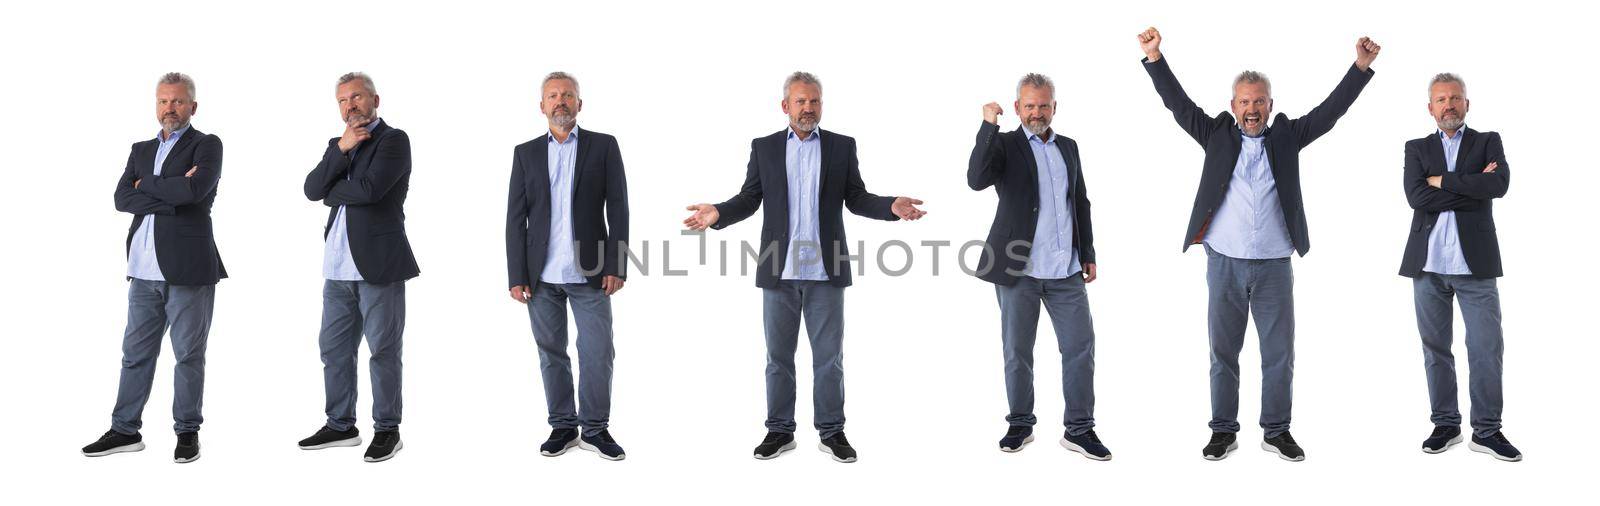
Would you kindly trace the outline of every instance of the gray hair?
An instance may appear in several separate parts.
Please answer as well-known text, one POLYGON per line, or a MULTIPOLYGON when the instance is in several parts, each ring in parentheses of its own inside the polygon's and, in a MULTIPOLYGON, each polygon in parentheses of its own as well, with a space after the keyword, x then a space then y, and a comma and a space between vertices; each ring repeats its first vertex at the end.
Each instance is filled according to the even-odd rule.
POLYGON ((575 77, 565 72, 559 71, 554 71, 545 76, 541 83, 541 89, 552 80, 565 80, 569 81, 573 84, 574 94, 581 97, 581 87, 575 77))
POLYGON ((1466 85, 1463 79, 1459 76, 1455 74, 1446 72, 1437 74, 1430 80, 1429 86, 1430 94, 1432 86, 1443 83, 1452 83, 1457 84, 1461 87, 1463 96, 1466 94, 1466 85))
POLYGON ((1017 84, 1017 94, 1019 98, 1023 87, 1034 87, 1048 90, 1052 98, 1054 97, 1055 87, 1052 80, 1048 77, 1044 75, 1036 73, 1029 73, 1022 77, 1017 84))
POLYGON ((195 99, 196 92, 194 81, 190 77, 185 74, 177 72, 170 72, 163 75, 158 82, 158 86, 165 85, 181 84, 185 86, 191 101, 195 99))
POLYGON ((339 77, 337 85, 341 86, 352 81, 358 80, 362 81, 364 87, 368 94, 375 95, 377 94, 373 80, 367 74, 360 72, 349 72, 339 77))
POLYGON ((796 71, 787 77, 784 82, 783 89, 783 93, 786 100, 787 100, 790 87, 795 84, 803 84, 815 86, 820 94, 822 89, 820 81, 816 76, 808 72, 800 71, 796 71))
POLYGON ((1265 75, 1259 72, 1251 70, 1246 70, 1237 75, 1233 83, 1234 87, 1245 83, 1252 84, 1261 83, 1265 85, 1268 97, 1271 97, 1271 82, 1265 75))

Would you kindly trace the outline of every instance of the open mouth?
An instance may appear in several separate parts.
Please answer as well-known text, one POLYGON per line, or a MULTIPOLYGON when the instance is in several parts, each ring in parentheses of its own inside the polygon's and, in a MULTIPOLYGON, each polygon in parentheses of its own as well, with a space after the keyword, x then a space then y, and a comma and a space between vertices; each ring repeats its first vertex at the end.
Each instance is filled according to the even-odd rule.
POLYGON ((1258 128, 1261 124, 1261 117, 1257 114, 1248 114, 1244 116, 1243 125, 1248 129, 1253 129, 1258 128))

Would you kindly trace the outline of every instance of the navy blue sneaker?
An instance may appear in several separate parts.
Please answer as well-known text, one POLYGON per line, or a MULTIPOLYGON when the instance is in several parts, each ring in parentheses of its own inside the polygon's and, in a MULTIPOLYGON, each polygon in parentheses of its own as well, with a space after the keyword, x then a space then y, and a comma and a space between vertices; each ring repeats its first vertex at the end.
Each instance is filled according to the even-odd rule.
POLYGON ((363 457, 364 461, 369 463, 382 462, 393 458, 404 446, 397 429, 384 431, 376 431, 370 444, 363 457))
POLYGON ((1228 432, 1214 432, 1208 443, 1203 449, 1203 456, 1206 460, 1215 461, 1221 460, 1225 458, 1238 448, 1236 433, 1228 432))
POLYGON ((197 460, 200 456, 200 447, 197 432, 190 432, 177 433, 177 443, 174 452, 174 462, 179 463, 188 463, 197 460))
POLYGON ((1029 443, 1033 442, 1035 439, 1032 434, 1032 426, 1010 426, 1005 436, 999 442, 1000 450, 1006 452, 1017 452, 1021 450, 1029 443))
POLYGON ((821 439, 818 447, 821 451, 830 455, 835 462, 848 463, 852 463, 857 461, 857 454, 846 438, 844 432, 839 432, 827 438, 821 439))
POLYGON ((1522 460, 1522 453, 1508 441, 1502 432, 1498 431, 1486 438, 1480 438, 1474 435, 1469 444, 1469 448, 1476 452, 1489 454, 1499 460, 1511 462, 1517 462, 1522 460))
POLYGON ((1060 442, 1061 446, 1069 450, 1080 454, 1092 460, 1101 461, 1111 460, 1112 456, 1110 450, 1103 445, 1094 430, 1091 429, 1083 433, 1075 436, 1066 432, 1060 442))
POLYGON ((1436 426, 1431 435, 1422 443, 1422 451, 1429 454, 1436 454, 1441 453, 1462 442, 1463 440, 1462 432, 1458 426, 1436 426))
POLYGON ((576 428, 557 428, 552 431, 548 439, 540 447, 540 454, 547 457, 553 457, 562 455, 572 448, 578 446, 579 432, 576 428))
POLYGON ((618 444, 614 440, 607 430, 603 430, 594 436, 581 436, 578 447, 584 450, 595 452, 602 458, 613 461, 623 460, 626 456, 623 448, 618 444))
POLYGON ((1290 433, 1286 431, 1276 436, 1269 438, 1265 438, 1261 444, 1261 448, 1266 451, 1277 454, 1281 458, 1288 461, 1297 462, 1305 460, 1305 454, 1303 450, 1292 437, 1290 433))
POLYGON ((114 430, 109 430, 96 441, 82 448, 81 453, 89 457, 97 457, 126 452, 135 452, 143 450, 145 446, 142 440, 142 436, 137 432, 131 435, 119 433, 114 430))
POLYGON ((792 433, 778 432, 769 432, 765 437, 762 443, 754 449, 754 458, 762 460, 767 460, 775 458, 788 451, 795 449, 797 445, 794 440, 792 433))

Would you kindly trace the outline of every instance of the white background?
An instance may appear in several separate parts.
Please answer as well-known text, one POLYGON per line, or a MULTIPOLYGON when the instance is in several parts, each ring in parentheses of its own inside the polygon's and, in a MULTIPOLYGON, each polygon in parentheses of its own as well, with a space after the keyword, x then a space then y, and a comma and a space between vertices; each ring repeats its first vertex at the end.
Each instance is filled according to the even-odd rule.
MULTIPOLYGON (((1593 74, 1581 5, 1365 2, 1304 4, 1143 2, 1122 7, 1057 3, 695 3, 327 4, 133 2, 7 6, 0 22, 6 121, 0 122, 6 191, 0 425, 1 502, 398 503, 551 501, 768 503, 1152 500, 1219 503, 1344 502, 1355 500, 1581 501, 1596 410, 1593 252, 1591 135, 1593 74), (1093 205, 1101 279, 1090 286, 1097 335, 1098 430, 1116 459, 1094 463, 1060 448, 1059 358, 1044 321, 1037 355, 1039 442, 1017 455, 995 451, 1005 426, 998 315, 992 286, 955 271, 948 248, 934 277, 923 249, 911 274, 895 278, 869 269, 847 293, 848 433, 862 461, 837 465, 815 450, 807 387, 799 395, 800 450, 771 462, 748 457, 764 433, 760 293, 751 279, 693 265, 695 241, 678 235, 686 204, 725 200, 742 183, 750 139, 784 128, 779 84, 794 69, 814 71, 825 83, 824 127, 857 138, 863 178, 874 193, 924 198, 929 216, 912 224, 846 218, 852 241, 981 240, 993 215, 993 191, 971 192, 962 182, 983 102, 1007 104, 1001 127, 1014 129, 1013 84, 1026 71, 1048 73, 1058 85, 1057 131, 1079 141, 1093 205), (1245 349, 1241 450, 1222 463, 1200 459, 1209 417, 1203 252, 1178 252, 1203 154, 1164 111, 1142 68, 1134 35, 1150 24, 1163 29, 1165 54, 1196 102, 1213 114, 1227 104, 1231 76, 1250 67, 1273 78, 1277 110, 1297 117, 1325 97, 1354 58, 1354 40, 1368 34, 1384 46, 1371 84, 1334 130, 1302 153, 1303 183, 1314 249, 1296 261, 1298 334, 1294 433, 1310 456, 1291 464, 1256 449, 1259 379, 1254 330, 1245 349), (586 103, 579 125, 618 136, 630 180, 633 241, 673 241, 675 277, 636 272, 614 303, 617 354, 612 432, 629 452, 615 464, 583 451, 552 459, 535 454, 548 429, 527 313, 507 297, 502 214, 512 147, 544 132, 535 101, 540 77, 555 69, 576 74, 586 103), (1472 128, 1503 132, 1514 184, 1495 208, 1507 276, 1501 280, 1505 331, 1505 431, 1527 456, 1513 465, 1459 448, 1438 456, 1417 451, 1431 427, 1409 281, 1396 274, 1411 215, 1401 192, 1402 143, 1434 131, 1424 105, 1428 77, 1455 71, 1469 82, 1472 128), (302 452, 293 445, 324 423, 317 335, 324 205, 303 199, 300 183, 340 127, 333 94, 335 77, 354 69, 375 77, 386 121, 411 134, 414 161, 407 228, 424 274, 409 283, 403 452, 387 464, 362 464, 360 448, 302 452), (225 167, 214 211, 217 241, 231 276, 220 285, 209 349, 202 461, 181 467, 170 462, 171 361, 166 345, 145 419, 146 451, 89 460, 77 452, 105 430, 116 387, 126 303, 123 246, 130 216, 113 211, 112 191, 131 143, 154 137, 154 81, 174 69, 197 79, 199 110, 192 124, 225 140, 225 167)), ((759 216, 709 238, 755 240, 759 216)), ((371 435, 364 359, 359 427, 371 435)))

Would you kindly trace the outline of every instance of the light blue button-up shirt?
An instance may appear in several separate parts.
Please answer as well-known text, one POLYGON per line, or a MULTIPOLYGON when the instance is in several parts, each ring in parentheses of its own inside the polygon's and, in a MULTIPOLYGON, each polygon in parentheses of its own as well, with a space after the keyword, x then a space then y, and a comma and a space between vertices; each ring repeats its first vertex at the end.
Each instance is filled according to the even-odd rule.
POLYGON ((1068 197, 1071 186, 1068 169, 1057 142, 1057 136, 1050 130, 1048 141, 1024 129, 1036 162, 1039 198, 1036 227, 1032 241, 1027 276, 1039 279, 1063 279, 1078 273, 1082 270, 1074 243, 1074 204, 1068 197))
POLYGON ((539 279, 544 283, 570 284, 587 282, 577 265, 571 217, 572 198, 574 190, 575 162, 579 139, 579 130, 575 125, 564 141, 559 141, 553 132, 548 135, 547 164, 550 183, 550 223, 546 259, 539 279))
POLYGON ((1241 135, 1242 141, 1241 150, 1224 199, 1213 216, 1204 238, 1205 244, 1225 256, 1242 259, 1272 259, 1289 257, 1295 251, 1284 220, 1278 192, 1264 146, 1265 136, 1253 137, 1241 135))
POLYGON ((802 141, 790 127, 786 143, 786 164, 788 203, 789 243, 784 270, 780 279, 825 281, 829 279, 821 255, 821 248, 830 246, 820 244, 818 203, 821 168, 820 130, 815 129, 802 141))
MULTIPOLYGON (((1449 275, 1470 275, 1471 271, 1466 262, 1459 241, 1458 225, 1454 211, 1441 211, 1428 239, 1428 255, 1423 271, 1449 275)), ((1438 132, 1448 171, 1456 172, 1457 158, 1465 126, 1464 124, 1453 137, 1447 136, 1442 131, 1438 132)))
MULTIPOLYGON (((348 227, 346 219, 346 206, 341 205, 338 210, 335 219, 328 232, 325 242, 325 251, 323 267, 324 279, 340 281, 363 281, 364 279, 355 264, 349 245, 348 227)), ((370 132, 376 129, 381 119, 375 119, 365 127, 370 132)), ((348 153, 353 165, 357 153, 361 146, 359 145, 348 153)), ((347 181, 351 177, 347 170, 347 181)))
MULTIPOLYGON (((159 266, 153 233, 155 214, 146 214, 134 235, 130 244, 127 276, 149 281, 165 281, 159 266)), ((162 173, 162 167, 171 150, 177 142, 190 128, 186 126, 162 139, 158 136, 158 147, 154 161, 154 176, 159 177, 162 173)))

